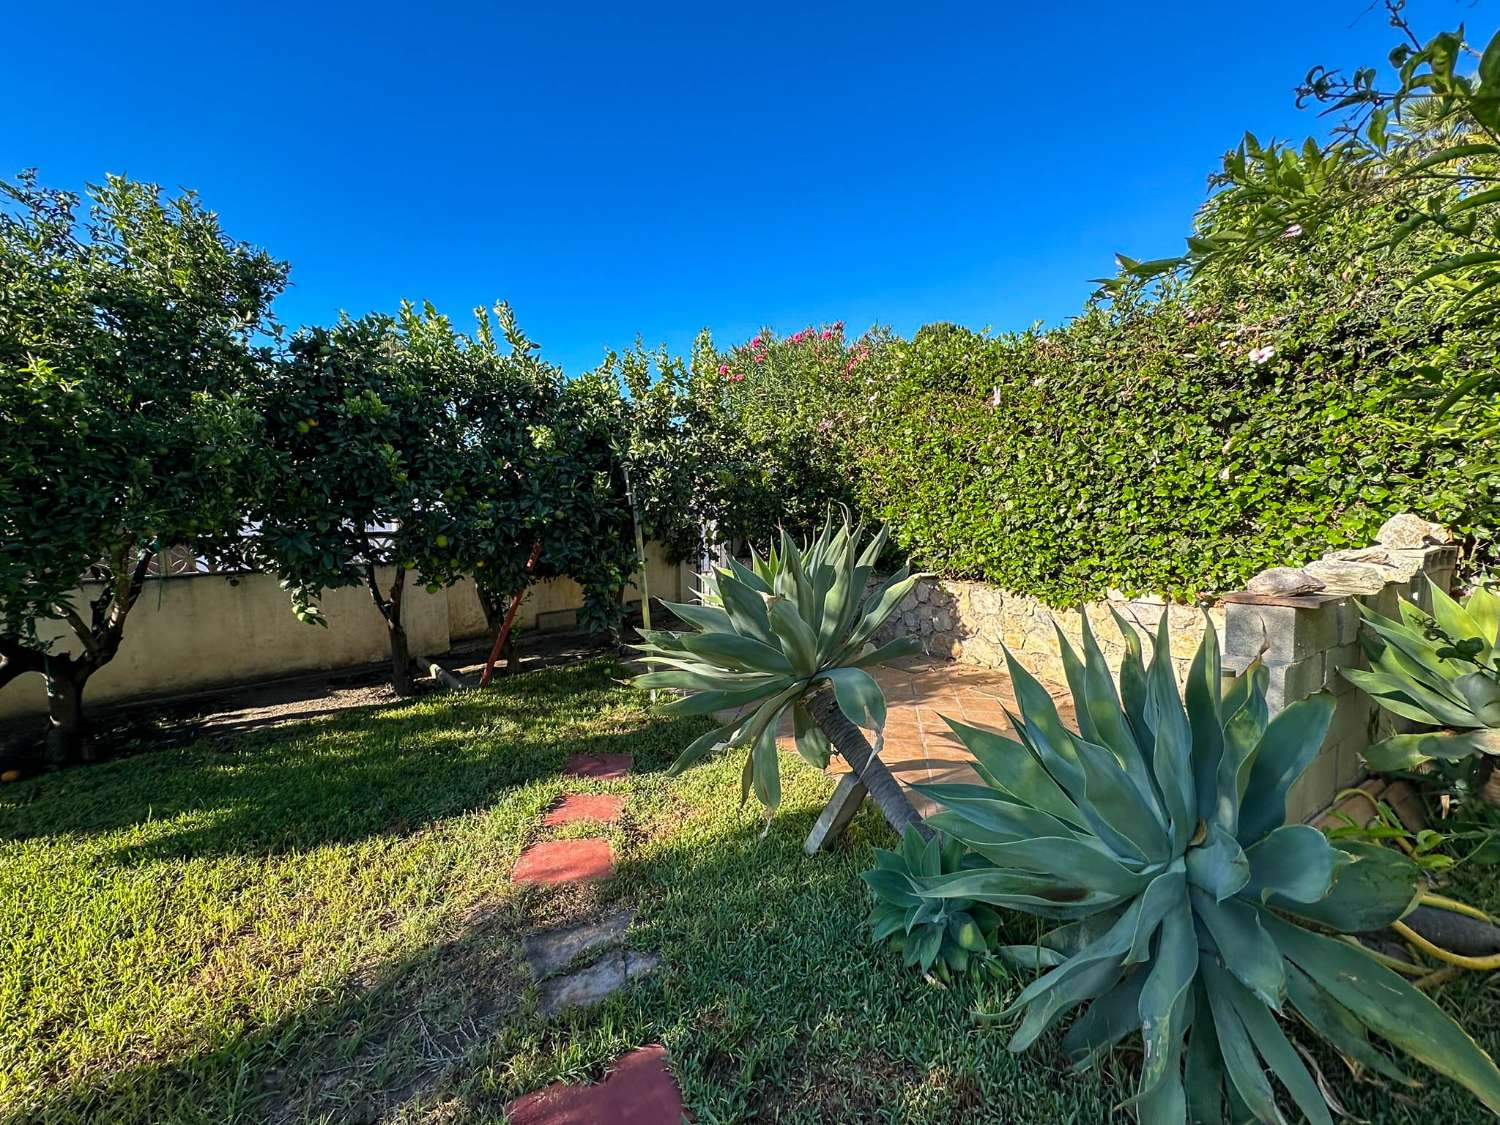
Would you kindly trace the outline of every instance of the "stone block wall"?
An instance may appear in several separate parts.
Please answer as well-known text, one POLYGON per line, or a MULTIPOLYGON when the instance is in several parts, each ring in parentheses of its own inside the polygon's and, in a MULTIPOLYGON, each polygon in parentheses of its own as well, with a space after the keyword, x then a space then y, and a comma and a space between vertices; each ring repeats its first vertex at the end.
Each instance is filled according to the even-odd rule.
POLYGON ((1119 594, 1084 606, 1082 610, 1060 611, 1033 597, 1016 594, 985 583, 924 578, 884 628, 884 638, 913 634, 921 636, 927 653, 987 667, 1005 668, 1003 647, 1008 647, 1024 667, 1043 680, 1065 682, 1057 638, 1057 629, 1081 652, 1082 634, 1081 614, 1086 614, 1091 629, 1113 672, 1117 673, 1126 650, 1113 614, 1117 613, 1144 636, 1147 655, 1163 615, 1167 617, 1171 651, 1180 684, 1203 637, 1205 617, 1211 617, 1221 636, 1225 627, 1224 609, 1218 605, 1206 608, 1171 604, 1156 598, 1129 598, 1119 594))

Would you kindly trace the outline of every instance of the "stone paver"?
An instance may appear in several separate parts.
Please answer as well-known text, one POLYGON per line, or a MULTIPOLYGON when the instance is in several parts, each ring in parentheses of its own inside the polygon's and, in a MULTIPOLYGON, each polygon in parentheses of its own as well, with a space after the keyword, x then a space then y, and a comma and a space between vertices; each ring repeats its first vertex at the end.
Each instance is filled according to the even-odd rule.
POLYGON ((631 980, 657 968, 661 960, 658 954, 626 950, 614 950, 577 971, 543 981, 540 988, 539 1009, 545 1015, 550 1016, 568 1008, 589 1006, 599 1002, 631 980))
POLYGON ((565 776, 596 779, 616 779, 625 777, 631 770, 633 763, 633 755, 626 753, 603 753, 599 754, 574 754, 568 758, 563 771, 565 776))
POLYGON ((631 920, 630 912, 619 910, 602 917, 572 926, 549 930, 529 935, 522 940, 525 954, 535 979, 542 980, 565 968, 582 954, 617 943, 623 939, 631 920))
POLYGON ((622 796, 606 794, 585 794, 571 793, 563 796, 546 814, 543 822, 545 826, 553 827, 581 821, 613 823, 619 820, 625 802, 622 796))
POLYGON ((517 883, 552 884, 601 880, 610 877, 614 872, 612 852, 609 841, 602 838, 539 841, 525 850, 518 859, 512 874, 512 880, 517 883))
POLYGON ((665 1047, 653 1045, 632 1052, 621 1058, 600 1083, 586 1086, 570 1086, 558 1083, 520 1098, 506 1108, 511 1125, 681 1125, 685 1111, 676 1083, 667 1067, 665 1047))

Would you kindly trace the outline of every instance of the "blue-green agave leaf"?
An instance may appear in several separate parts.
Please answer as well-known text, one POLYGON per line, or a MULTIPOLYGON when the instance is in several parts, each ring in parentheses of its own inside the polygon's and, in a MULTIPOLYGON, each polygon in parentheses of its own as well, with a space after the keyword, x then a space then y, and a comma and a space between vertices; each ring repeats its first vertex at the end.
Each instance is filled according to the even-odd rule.
POLYGON ((1329 937, 1315 934, 1279 919, 1270 918, 1268 926, 1288 958, 1364 1025, 1415 1058, 1466 1087, 1491 1111, 1500 1115, 1500 1072, 1491 1059, 1431 998, 1357 948, 1329 937))

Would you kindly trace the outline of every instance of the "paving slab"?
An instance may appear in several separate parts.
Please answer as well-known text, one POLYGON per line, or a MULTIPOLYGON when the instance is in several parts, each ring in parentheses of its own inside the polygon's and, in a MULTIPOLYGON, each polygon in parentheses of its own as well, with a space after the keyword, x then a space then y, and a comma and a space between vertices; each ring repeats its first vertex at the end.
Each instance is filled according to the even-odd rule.
POLYGON ((625 910, 617 910, 600 918, 587 921, 581 924, 544 931, 526 936, 523 940, 525 955, 535 979, 542 980, 565 968, 584 953, 616 944, 623 939, 631 921, 631 914, 625 910))
POLYGON ((549 978, 541 984, 539 1006, 543 1014, 550 1016, 569 1008, 589 1006, 599 1002, 630 981, 657 968, 661 960, 658 954, 615 949, 575 972, 549 978))
POLYGON ((612 823, 619 821, 625 801, 625 797, 608 794, 583 794, 573 793, 564 795, 546 814, 543 823, 550 827, 584 821, 612 823))
POLYGON ((518 859, 512 873, 512 880, 517 883, 546 884, 595 881, 608 878, 614 874, 612 850, 608 840, 601 838, 587 838, 538 842, 525 850, 518 859))
POLYGON ((678 1087, 666 1065, 665 1047, 654 1045, 639 1049, 620 1058, 601 1083, 575 1087, 558 1083, 511 1102, 506 1111, 512 1125, 680 1125, 686 1115, 678 1087))
POLYGON ((625 777, 630 771, 633 765, 633 755, 626 753, 612 753, 590 754, 572 754, 567 760, 563 771, 566 776, 597 779, 616 779, 625 777))

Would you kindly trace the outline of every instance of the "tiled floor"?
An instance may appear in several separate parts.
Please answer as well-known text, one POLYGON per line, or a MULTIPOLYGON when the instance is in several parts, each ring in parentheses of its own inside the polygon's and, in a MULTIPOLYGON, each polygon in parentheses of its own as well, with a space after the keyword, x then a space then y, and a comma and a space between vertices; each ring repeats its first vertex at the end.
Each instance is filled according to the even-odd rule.
MULTIPOLYGON (((970 755, 944 722, 944 716, 1013 736, 1005 711, 1018 711, 1008 675, 1001 670, 924 657, 876 669, 873 674, 887 698, 887 719, 882 759, 901 782, 977 782, 970 755)), ((1065 722, 1072 726, 1071 701, 1064 686, 1047 685, 1065 722)), ((914 803, 925 816, 934 810, 931 801, 914 796, 914 803)), ((792 745, 789 722, 780 733, 788 749, 792 745)), ((843 761, 836 757, 829 771, 843 772, 843 761)))

